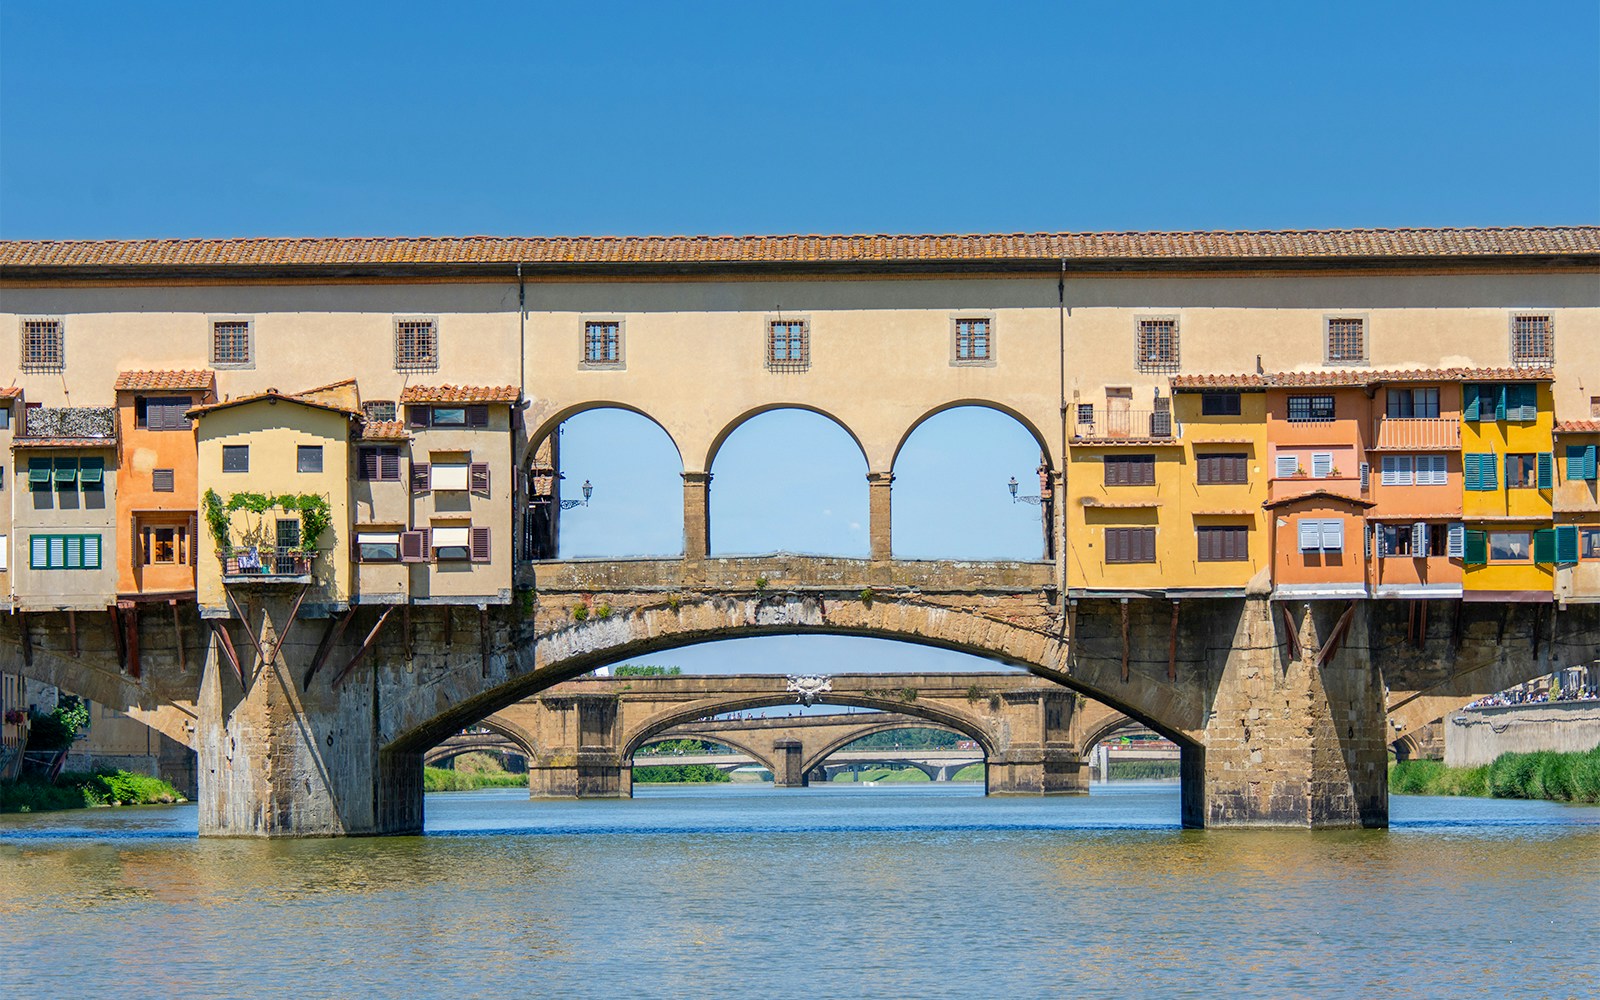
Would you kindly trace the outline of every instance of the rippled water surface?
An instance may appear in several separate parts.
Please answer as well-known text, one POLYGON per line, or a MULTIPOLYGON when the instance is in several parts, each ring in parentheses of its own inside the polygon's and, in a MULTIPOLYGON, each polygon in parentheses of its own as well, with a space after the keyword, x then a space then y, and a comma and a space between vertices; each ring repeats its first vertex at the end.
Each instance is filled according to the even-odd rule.
POLYGON ((1396 797, 1391 830, 1325 833, 1178 830, 1176 784, 1123 784, 1081 798, 985 799, 970 785, 773 789, 769 786, 642 790, 635 801, 532 802, 518 789, 429 796, 424 838, 280 842, 198 840, 192 806, 0 817, 0 996, 438 996, 709 997, 1600 996, 1600 809, 1520 802, 1396 797))

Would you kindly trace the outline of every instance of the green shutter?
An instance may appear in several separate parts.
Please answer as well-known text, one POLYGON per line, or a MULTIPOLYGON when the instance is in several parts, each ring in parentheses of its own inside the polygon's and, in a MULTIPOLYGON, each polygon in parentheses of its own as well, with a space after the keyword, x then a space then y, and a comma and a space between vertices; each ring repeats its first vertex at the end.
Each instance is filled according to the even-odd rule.
POLYGON ((1541 529, 1534 532, 1533 545, 1533 558, 1535 563, 1546 564, 1555 562, 1556 548, 1556 532, 1552 529, 1541 529))
POLYGON ((102 483, 105 462, 103 458, 95 457, 86 457, 81 460, 80 482, 86 486, 96 486, 102 483))
POLYGON ((1566 472, 1565 479, 1569 481, 1580 481, 1588 478, 1585 446, 1577 445, 1568 445, 1566 449, 1566 472))
POLYGON ((1463 421, 1476 422, 1480 420, 1480 393, 1478 384, 1464 384, 1463 391, 1463 400, 1464 404, 1463 421))
POLYGON ((1584 467, 1585 471, 1584 478, 1588 480, 1595 480, 1600 477, 1597 473, 1597 446, 1592 444, 1583 446, 1584 456, 1584 467))
POLYGON ((58 483, 70 483, 77 481, 78 471, 78 461, 74 458, 57 458, 54 462, 54 480, 58 483))
POLYGON ((1529 383, 1522 386, 1522 411, 1521 420, 1525 422, 1535 422, 1538 418, 1538 384, 1529 383))
POLYGON ((1481 478, 1478 460, 1480 456, 1474 453, 1463 454, 1463 478, 1465 491, 1474 492, 1481 490, 1481 478))
POLYGON ((1487 564, 1487 532, 1479 530, 1465 530, 1464 566, 1481 566, 1487 564))
POLYGON ((1493 387, 1495 395, 1495 421, 1505 421, 1507 417, 1507 385, 1501 384, 1493 387))
POLYGON ((47 488, 51 480, 52 462, 49 458, 31 458, 29 462, 29 482, 33 489, 47 488))
POLYGON ((1555 528, 1556 538, 1556 562, 1566 564, 1577 563, 1579 554, 1579 536, 1578 525, 1562 525, 1555 528))
POLYGON ((1537 489, 1546 490, 1553 489, 1554 473, 1554 453, 1537 453, 1536 460, 1537 489))

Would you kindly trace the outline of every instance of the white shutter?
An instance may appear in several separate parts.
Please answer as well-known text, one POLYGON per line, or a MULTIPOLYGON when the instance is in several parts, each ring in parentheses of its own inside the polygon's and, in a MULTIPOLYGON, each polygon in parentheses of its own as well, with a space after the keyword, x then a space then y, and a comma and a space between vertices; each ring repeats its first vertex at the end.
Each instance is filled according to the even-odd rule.
POLYGON ((1412 557, 1417 558, 1426 557, 1428 553, 1428 525, 1424 522, 1416 522, 1411 527, 1411 535, 1412 557))
POLYGON ((1280 453, 1276 457, 1276 478, 1288 478, 1293 476, 1299 467, 1299 461, 1297 455, 1280 453))
POLYGON ((1393 456, 1385 456, 1382 460, 1382 485, 1389 486, 1411 485, 1413 481, 1413 465, 1411 456, 1393 456))
POLYGON ((1318 551, 1321 546, 1321 532, 1320 523, 1317 519, 1303 518, 1298 522, 1299 547, 1302 552, 1318 551))
POLYGON ((49 568, 49 536, 35 535, 30 538, 31 546, 31 555, 30 564, 32 568, 49 568))
POLYGON ((1323 550, 1330 552, 1343 552, 1343 533, 1344 523, 1342 519, 1326 519, 1321 522, 1321 541, 1323 550))
POLYGON ((1448 528, 1447 555, 1452 558, 1464 558, 1464 524, 1458 522, 1450 524, 1448 528))
POLYGON ((1448 480, 1446 468, 1446 457, 1442 455, 1423 455, 1416 458, 1416 485, 1446 485, 1448 480))
POLYGON ((1362 461, 1359 465, 1359 474, 1360 488, 1363 493, 1370 489, 1370 479, 1371 467, 1369 463, 1362 461))
POLYGON ((1380 557, 1386 556, 1388 552, 1388 540, 1389 526, 1380 524, 1373 527, 1373 533, 1376 538, 1377 555, 1380 557))
POLYGON ((1327 478, 1331 476, 1333 468, 1333 453, 1313 453, 1311 475, 1315 478, 1327 478))
POLYGON ((99 535, 86 535, 83 540, 83 568, 99 568, 101 564, 101 555, 100 548, 101 540, 99 535))
POLYGON ((8 571, 8 536, 0 534, 0 571, 8 571))

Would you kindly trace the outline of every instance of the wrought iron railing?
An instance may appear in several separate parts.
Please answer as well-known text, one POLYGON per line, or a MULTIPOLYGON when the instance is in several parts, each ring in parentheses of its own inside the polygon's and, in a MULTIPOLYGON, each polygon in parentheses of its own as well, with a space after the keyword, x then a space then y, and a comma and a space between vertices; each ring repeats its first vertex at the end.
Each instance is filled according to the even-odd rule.
POLYGON ((225 580, 257 580, 288 577, 294 578, 311 576, 315 554, 296 548, 280 546, 227 547, 219 552, 225 580))
POLYGON ((1176 424, 1169 410, 1129 410, 1082 407, 1078 415, 1073 436, 1080 439, 1155 438, 1170 438, 1176 435, 1176 424))

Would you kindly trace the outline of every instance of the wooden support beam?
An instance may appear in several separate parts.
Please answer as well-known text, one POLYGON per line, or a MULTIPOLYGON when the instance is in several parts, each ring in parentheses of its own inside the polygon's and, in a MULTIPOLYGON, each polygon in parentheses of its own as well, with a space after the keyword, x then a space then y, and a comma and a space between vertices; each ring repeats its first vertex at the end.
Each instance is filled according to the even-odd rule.
POLYGON ((246 628, 247 635, 258 654, 258 665, 264 665, 267 661, 265 650, 255 628, 234 599, 231 592, 224 588, 227 601, 246 628))
POLYGON ((1078 645, 1076 631, 1078 608, 1078 601, 1070 598, 1068 602, 1067 619, 1068 641, 1068 664, 1069 668, 1076 663, 1078 645))
POLYGON ((442 609, 444 614, 443 629, 443 639, 444 643, 447 648, 453 647, 453 613, 452 609, 449 605, 445 605, 442 609))
POLYGON ((175 599, 168 601, 172 616, 173 631, 179 667, 182 672, 187 672, 186 656, 178 604, 175 599))
POLYGON ((75 610, 68 609, 69 638, 69 647, 71 655, 75 658, 79 656, 79 644, 75 610))
POLYGON ((1463 637, 1463 620, 1465 603, 1464 599, 1456 599, 1451 632, 1450 649, 1453 658, 1459 651, 1463 637))
POLYGON ((292 629, 303 601, 309 589, 310 583, 302 585, 302 586, 292 606, 287 620, 278 632, 276 640, 273 645, 270 656, 266 659, 266 664, 274 663, 289 633, 292 629))
POLYGON ((235 648, 223 622, 219 620, 211 620, 210 625, 225 659, 233 669, 242 687, 246 686, 244 673, 235 648))
POLYGON ((1172 607, 1172 613, 1169 636, 1168 680, 1173 682, 1177 680, 1176 658, 1179 624, 1179 614, 1180 602, 1174 599, 1171 603, 1172 607))
POLYGON ((29 615, 24 612, 18 612, 18 617, 23 661, 25 665, 31 666, 33 661, 33 649, 29 615))
POLYGON ((119 605, 114 604, 109 609, 109 613, 112 619, 112 631, 116 646, 119 670, 126 671, 128 666, 125 631, 122 614, 119 605))
POLYGON ((335 688, 339 687, 344 679, 358 666, 368 652, 375 644, 378 636, 383 626, 395 609, 391 606, 385 609, 361 645, 344 668, 332 679, 331 686, 335 688))
POLYGON ((1338 620, 1326 641, 1322 645, 1316 657, 1316 664, 1319 668, 1323 666, 1335 655, 1345 636, 1356 612, 1357 601, 1351 600, 1345 611, 1338 620))
POLYGON ((1292 660, 1302 659, 1303 651, 1300 640, 1299 631, 1292 613, 1286 603, 1279 603, 1279 607, 1285 627, 1288 648, 1292 660))
POLYGON ((123 626, 126 632, 126 644, 128 671, 132 677, 139 678, 142 673, 140 654, 138 628, 138 606, 132 601, 119 601, 118 606, 123 626))
POLYGON ((1500 613, 1499 622, 1496 640, 1497 645, 1503 643, 1511 609, 1511 605, 1503 602, 1500 606, 1500 613))
POLYGON ((339 618, 330 618, 312 661, 303 678, 302 689, 308 689, 313 678, 326 661, 337 642, 355 615, 358 608, 352 606, 339 618))
POLYGON ((1534 615, 1530 638, 1532 656, 1537 660, 1543 637, 1543 619, 1545 606, 1537 603, 1534 607, 1534 615))
POLYGON ((478 605, 479 617, 481 676, 487 678, 489 674, 490 654, 490 626, 488 613, 486 605, 478 605))
POLYGON ((1416 644, 1416 648, 1420 650, 1425 648, 1427 638, 1429 601, 1423 600, 1418 602, 1419 607, 1418 618, 1418 626, 1416 644))
POLYGON ((1130 639, 1130 611, 1127 598, 1122 598, 1120 608, 1121 630, 1121 642, 1122 650, 1120 676, 1121 681, 1125 682, 1129 681, 1130 639))
POLYGON ((409 599, 402 606, 402 622, 404 649, 405 657, 408 663, 414 659, 414 637, 415 637, 411 605, 409 599))

